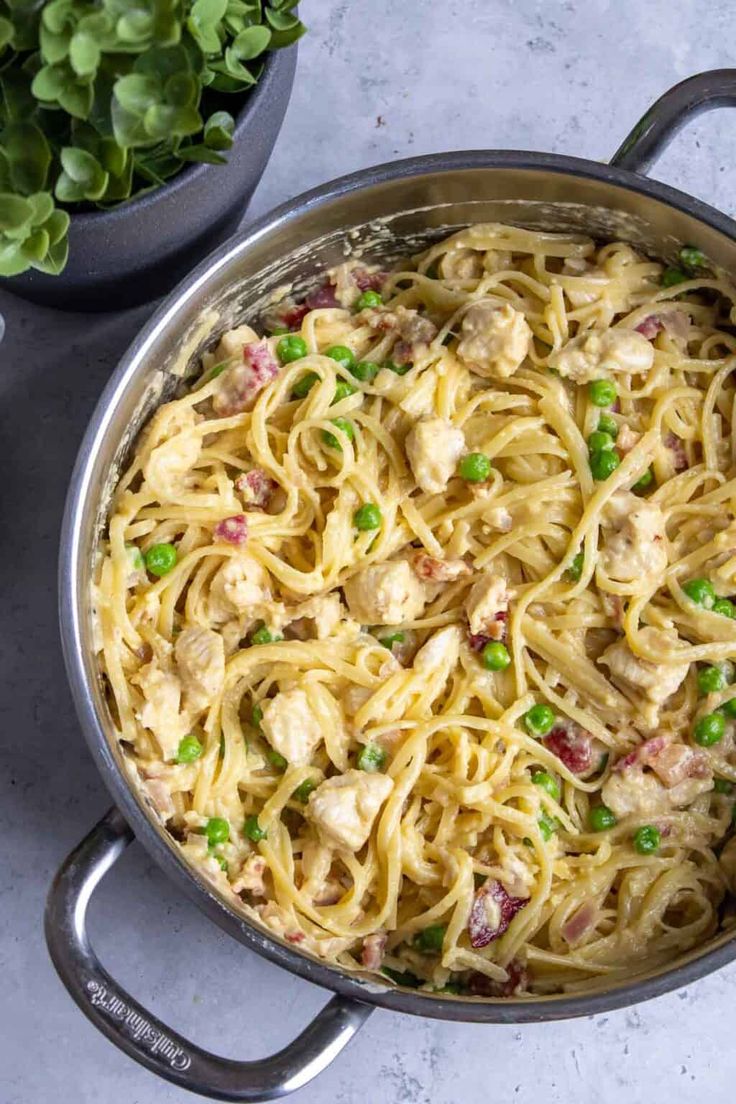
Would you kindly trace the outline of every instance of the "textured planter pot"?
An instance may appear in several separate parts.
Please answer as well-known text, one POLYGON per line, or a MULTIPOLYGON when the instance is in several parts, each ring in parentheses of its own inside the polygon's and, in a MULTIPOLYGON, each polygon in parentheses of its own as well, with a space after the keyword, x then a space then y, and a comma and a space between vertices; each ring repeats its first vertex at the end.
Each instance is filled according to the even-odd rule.
POLYGON ((235 231, 267 164, 280 129, 292 89, 298 52, 295 45, 268 55, 260 81, 245 100, 236 120, 234 142, 226 165, 193 164, 163 186, 115 209, 73 215, 69 232, 69 260, 62 274, 54 277, 33 270, 0 282, 4 289, 41 304, 72 310, 117 310, 157 299, 170 290, 199 260, 235 231))

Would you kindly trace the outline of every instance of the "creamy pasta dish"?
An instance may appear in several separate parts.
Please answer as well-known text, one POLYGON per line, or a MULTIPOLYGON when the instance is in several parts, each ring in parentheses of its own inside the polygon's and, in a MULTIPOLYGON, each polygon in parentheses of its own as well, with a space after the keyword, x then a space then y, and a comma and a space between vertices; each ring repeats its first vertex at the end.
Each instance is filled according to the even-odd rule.
POLYGON ((359 259, 340 265, 302 302, 287 296, 259 319, 219 335, 188 392, 157 409, 117 490, 92 595, 102 668, 127 770, 190 864, 237 910, 278 938, 342 968, 431 992, 496 997, 591 990, 654 970, 704 942, 728 921, 725 900, 736 874, 736 838, 731 835, 736 781, 736 509, 734 288, 693 246, 668 268, 625 245, 495 224, 462 230, 390 272, 359 259))

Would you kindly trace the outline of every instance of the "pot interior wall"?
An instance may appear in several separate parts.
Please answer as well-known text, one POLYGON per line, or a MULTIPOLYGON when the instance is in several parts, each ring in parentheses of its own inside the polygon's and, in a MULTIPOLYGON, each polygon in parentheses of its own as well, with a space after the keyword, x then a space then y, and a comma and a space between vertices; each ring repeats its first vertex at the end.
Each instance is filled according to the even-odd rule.
MULTIPOLYGON (((70 558, 74 590, 71 602, 80 677, 107 742, 101 766, 119 776, 113 790, 118 798, 127 778, 95 663, 91 633, 89 589, 96 547, 104 526, 111 493, 138 434, 155 407, 181 390, 203 351, 215 343, 218 335, 238 321, 256 319, 266 305, 289 290, 320 283, 320 273, 359 251, 366 259, 389 264, 458 228, 475 222, 500 221, 546 231, 573 231, 607 240, 623 238, 652 255, 669 261, 684 242, 698 245, 715 263, 736 271, 735 245, 728 233, 658 198, 594 176, 590 163, 565 160, 566 172, 556 166, 563 160, 536 156, 537 167, 524 167, 524 155, 493 155, 495 162, 515 156, 519 164, 497 167, 433 168, 431 157, 420 160, 422 171, 387 179, 361 173, 362 188, 353 190, 348 182, 326 199, 317 194, 278 212, 272 219, 210 257, 163 307, 125 357, 107 389, 85 443, 80 464, 70 558)), ((572 1013, 554 1012, 554 998, 539 1002, 539 1019, 572 1013)), ((171 848, 167 835, 154 823, 158 836, 171 848)), ((688 956, 692 963, 708 951, 708 947, 688 956)), ((465 163, 492 155, 466 154, 465 163)), ((451 1018, 507 1018, 466 1015, 451 1018)), ((723 933, 710 946, 725 943, 723 933)), ((94 750, 95 741, 100 737, 87 733, 94 750)))

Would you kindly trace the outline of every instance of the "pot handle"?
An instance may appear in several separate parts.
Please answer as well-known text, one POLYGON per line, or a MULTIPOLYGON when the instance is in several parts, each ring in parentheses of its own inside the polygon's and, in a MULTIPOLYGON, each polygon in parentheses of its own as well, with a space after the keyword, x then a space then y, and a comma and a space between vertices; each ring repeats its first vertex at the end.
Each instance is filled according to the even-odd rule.
POLYGON ((736 106, 736 68, 707 71, 684 80, 665 92, 649 109, 631 131, 610 161, 610 165, 644 174, 648 171, 670 142, 688 121, 703 112, 722 106, 736 106))
POLYGON ((260 1060, 240 1062, 213 1055, 178 1035, 141 1006, 103 969, 90 943, 86 925, 86 909, 95 887, 133 839, 133 834, 119 811, 113 807, 64 862, 50 888, 45 917, 46 941, 55 967, 70 994, 91 1022, 125 1053, 160 1076, 187 1089, 218 1100, 246 1102, 267 1101, 301 1088, 328 1066, 352 1038, 372 1011, 371 1006, 334 996, 295 1040, 272 1056, 260 1060))

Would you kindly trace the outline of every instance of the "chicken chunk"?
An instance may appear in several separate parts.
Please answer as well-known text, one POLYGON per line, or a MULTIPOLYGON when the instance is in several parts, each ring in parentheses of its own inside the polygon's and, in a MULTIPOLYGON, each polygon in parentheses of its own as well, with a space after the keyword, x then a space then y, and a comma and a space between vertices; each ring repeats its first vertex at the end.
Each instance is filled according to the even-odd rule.
POLYGON ((508 611, 509 595, 506 579, 499 575, 492 573, 486 573, 472 586, 465 601, 465 608, 468 618, 470 633, 474 635, 485 633, 490 623, 496 621, 496 614, 508 611))
POLYGON ((476 374, 485 377, 508 378, 516 372, 528 354, 532 333, 523 313, 508 304, 500 306, 489 300, 481 300, 471 306, 464 315, 461 327, 461 339, 457 348, 458 357, 476 374))
POLYGON ((439 559, 419 550, 411 559, 413 568, 418 577, 428 582, 450 582, 472 573, 471 567, 462 559, 439 559))
POLYGON ((423 587, 407 560, 396 560, 365 567, 344 584, 345 598, 352 616, 362 624, 375 625, 399 625, 416 619, 422 613, 426 598, 423 587))
POLYGON ((344 612, 339 596, 336 592, 324 595, 317 595, 300 604, 290 611, 289 615, 293 617, 290 627, 299 639, 308 639, 312 636, 320 640, 325 639, 334 632, 343 616, 344 612), (302 629, 307 630, 306 635, 302 634, 302 629))
POLYGON ((215 412, 222 416, 230 416, 251 409, 259 392, 277 376, 280 366, 270 351, 267 341, 261 340, 244 345, 242 351, 242 363, 233 365, 218 378, 218 388, 214 394, 212 401, 215 412))
POLYGON ((640 498, 628 491, 622 490, 613 495, 604 512, 604 546, 601 559, 603 570, 613 579, 622 583, 636 583, 638 588, 642 576, 660 574, 667 568, 668 558, 664 516, 658 504, 640 498))
MULTIPOLYGON (((675 755, 681 760, 681 767, 672 774, 669 770, 670 764, 664 761, 651 763, 656 773, 647 772, 638 764, 621 771, 613 771, 602 787, 601 796, 604 804, 610 808, 617 817, 635 816, 645 818, 666 813, 675 808, 682 808, 691 804, 699 795, 712 789, 713 781, 711 772, 707 767, 681 756, 677 749, 683 745, 668 745, 669 757, 674 760, 675 755), (664 777, 671 778, 672 782, 665 782, 664 777)), ((685 753, 691 750, 683 747, 685 753)))
POLYGON ((381 806, 392 791, 394 783, 387 775, 351 769, 344 774, 327 779, 313 791, 309 799, 308 812, 325 841, 337 847, 356 852, 366 843, 381 806))
POLYGON ((215 362, 218 363, 233 358, 241 359, 244 346, 255 342, 259 339, 255 331, 248 325, 244 324, 226 332, 222 336, 215 351, 215 362))
POLYGON ((198 626, 193 626, 186 629, 177 637, 174 652, 186 705, 193 713, 197 713, 209 707, 221 692, 224 684, 225 666, 224 640, 217 632, 198 626))
POLYGON ((155 447, 143 464, 143 475, 150 489, 161 504, 175 502, 186 488, 186 478, 198 460, 201 450, 201 437, 193 432, 195 421, 194 413, 190 410, 177 414, 176 431, 155 447))
POLYGON ((175 759, 181 739, 189 732, 190 718, 181 712, 181 699, 182 689, 180 680, 174 673, 161 667, 157 661, 154 660, 140 668, 136 674, 131 678, 131 682, 139 687, 146 701, 137 715, 140 723, 151 731, 159 744, 164 760, 175 759))
POLYGON ((445 489, 449 480, 455 473, 460 458, 465 449, 465 440, 462 430, 454 427, 443 418, 429 416, 418 421, 407 436, 405 446, 410 465, 416 481, 421 490, 427 493, 439 493, 445 489))
POLYGON ((255 607, 270 599, 270 590, 268 584, 268 573, 256 559, 247 553, 242 552, 228 558, 226 562, 215 574, 210 590, 208 612, 213 622, 229 621, 235 615, 246 614, 255 607))
MULTIPOLYGON (((645 717, 651 723, 656 723, 658 709, 669 697, 675 693, 688 674, 689 663, 660 665, 640 658, 632 652, 626 640, 622 639, 611 645, 604 652, 597 662, 608 666, 612 680, 641 697, 645 717)), ((679 642, 675 630, 663 630, 645 626, 639 633, 647 645, 669 651, 679 642)))
POLYGON ((431 672, 436 675, 438 685, 447 678, 448 674, 458 662, 460 642, 462 635, 460 627, 456 625, 450 625, 436 631, 418 651, 414 659, 413 665, 414 671, 431 672))
POLYGON ((264 701, 261 728, 271 747, 280 754, 293 766, 302 766, 309 763, 313 753, 322 740, 322 726, 320 718, 312 708, 307 693, 299 686, 278 693, 274 698, 264 701))
POLYGON ((585 287, 582 278, 579 285, 566 285, 565 294, 574 308, 591 304, 599 299, 609 282, 604 271, 582 258, 571 257, 564 260, 562 271, 563 275, 567 275, 584 278, 585 287))
POLYGON ((652 345, 640 332, 618 329, 603 331, 590 330, 576 336, 549 357, 549 366, 557 370, 562 376, 580 384, 618 372, 644 374, 650 370, 654 361, 654 351, 652 345))

